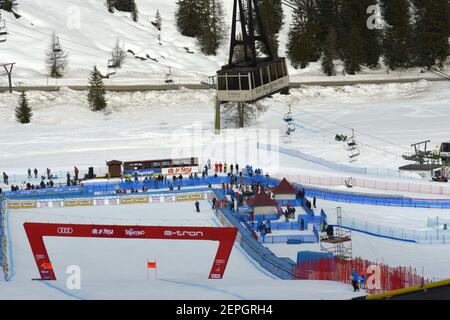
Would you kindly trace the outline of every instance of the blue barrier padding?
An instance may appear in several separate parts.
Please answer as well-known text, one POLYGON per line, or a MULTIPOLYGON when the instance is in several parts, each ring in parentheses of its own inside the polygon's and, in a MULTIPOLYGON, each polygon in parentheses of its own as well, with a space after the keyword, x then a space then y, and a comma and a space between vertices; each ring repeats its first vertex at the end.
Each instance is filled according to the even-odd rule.
POLYGON ((298 252, 297 257, 297 264, 304 263, 302 262, 308 261, 312 261, 319 260, 327 258, 333 258, 334 255, 332 253, 320 252, 304 251, 300 251, 302 252, 298 252))

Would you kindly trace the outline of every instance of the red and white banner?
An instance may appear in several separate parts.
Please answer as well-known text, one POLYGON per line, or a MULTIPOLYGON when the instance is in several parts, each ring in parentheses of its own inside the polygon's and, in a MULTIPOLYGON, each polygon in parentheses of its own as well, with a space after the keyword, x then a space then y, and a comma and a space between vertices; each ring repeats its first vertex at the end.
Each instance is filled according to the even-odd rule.
POLYGON ((200 240, 219 241, 219 245, 209 276, 210 279, 222 279, 228 262, 237 233, 237 228, 196 227, 164 226, 135 226, 101 225, 65 224, 35 223, 30 223, 26 222, 24 226, 40 275, 42 280, 57 280, 42 237, 76 237, 93 238, 150 239, 179 240, 200 240))
POLYGON ((186 167, 181 167, 167 168, 163 168, 162 170, 162 174, 169 175, 189 174, 194 173, 198 173, 199 171, 199 167, 197 166, 188 166, 186 167))

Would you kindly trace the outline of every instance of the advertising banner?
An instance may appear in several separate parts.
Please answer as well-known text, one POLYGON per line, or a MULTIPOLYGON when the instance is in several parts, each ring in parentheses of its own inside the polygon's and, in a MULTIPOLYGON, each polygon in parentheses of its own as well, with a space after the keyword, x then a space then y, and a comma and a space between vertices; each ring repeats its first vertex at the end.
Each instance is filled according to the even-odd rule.
POLYGON ((24 224, 25 231, 33 253, 34 258, 42 280, 56 280, 56 276, 42 237, 63 237, 106 238, 135 239, 187 240, 208 241, 217 241, 220 243, 209 274, 209 279, 222 279, 236 238, 237 228, 195 227, 165 226, 136 226, 114 225, 100 225, 66 224, 32 223, 28 222, 24 224))

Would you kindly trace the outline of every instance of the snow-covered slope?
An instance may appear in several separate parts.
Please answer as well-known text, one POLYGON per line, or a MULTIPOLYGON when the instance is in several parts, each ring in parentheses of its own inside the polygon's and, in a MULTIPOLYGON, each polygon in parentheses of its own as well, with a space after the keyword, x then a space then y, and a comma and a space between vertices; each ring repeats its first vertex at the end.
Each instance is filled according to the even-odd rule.
MULTIPOLYGON (((135 78, 140 77, 161 79, 170 66, 175 77, 185 78, 192 77, 199 78, 213 74, 226 59, 227 41, 217 57, 206 57, 199 52, 195 39, 182 36, 176 29, 174 13, 176 8, 176 0, 137 0, 139 12, 139 22, 133 22, 128 13, 120 12, 108 13, 103 0, 60 0, 56 1, 36 0, 20 0, 17 12, 23 17, 16 19, 11 13, 1 12, 6 21, 9 33, 8 40, 0 45, 0 61, 14 61, 18 64, 15 73, 15 78, 46 78, 45 53, 49 46, 51 34, 56 31, 63 47, 69 53, 69 64, 66 77, 85 79, 95 63, 104 72, 111 55, 111 51, 118 37, 124 44, 124 49, 133 51, 137 56, 144 57, 148 54, 153 60, 142 61, 129 54, 123 67, 115 77, 135 78), (158 9, 162 15, 161 46, 158 40, 158 31, 151 23, 158 9), (189 54, 185 47, 194 52, 189 54)), ((230 12, 232 1, 224 1, 226 12, 230 12)))

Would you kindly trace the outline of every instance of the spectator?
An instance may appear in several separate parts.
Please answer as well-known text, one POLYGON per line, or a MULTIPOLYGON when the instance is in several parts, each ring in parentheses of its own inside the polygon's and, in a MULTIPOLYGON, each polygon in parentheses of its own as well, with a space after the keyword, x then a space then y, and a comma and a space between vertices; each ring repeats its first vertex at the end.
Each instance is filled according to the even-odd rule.
POLYGON ((355 268, 353 268, 352 271, 351 280, 352 278, 352 285, 355 293, 360 291, 359 286, 359 275, 355 268))
POLYGON ((31 179, 32 177, 32 172, 30 168, 29 167, 27 171, 28 175, 28 179, 31 179))
POLYGON ((9 179, 8 175, 4 172, 3 173, 3 178, 4 184, 8 185, 9 183, 9 179))
POLYGON ((200 212, 200 203, 197 201, 195 202, 196 212, 200 212))
POLYGON ((37 168, 34 169, 34 174, 36 180, 38 177, 38 172, 37 168))

